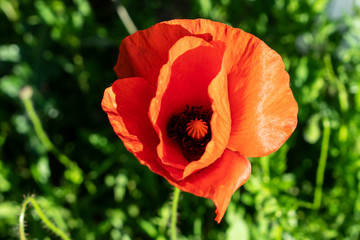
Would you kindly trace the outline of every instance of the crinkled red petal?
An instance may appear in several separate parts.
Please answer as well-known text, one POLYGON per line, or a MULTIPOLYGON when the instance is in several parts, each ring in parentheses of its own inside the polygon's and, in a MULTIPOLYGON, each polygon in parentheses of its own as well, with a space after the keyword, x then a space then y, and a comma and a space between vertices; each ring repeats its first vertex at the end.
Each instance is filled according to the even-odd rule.
MULTIPOLYGON (((141 77, 147 79, 155 86, 156 86, 160 69, 168 60, 168 53, 170 48, 181 38, 185 36, 194 36, 194 35, 184 28, 180 26, 175 26, 164 23, 160 23, 153 26, 148 29, 139 31, 125 38, 121 43, 117 62, 114 69, 119 79, 133 77, 141 77)), ((202 34, 197 34, 196 36, 205 39, 206 41, 210 41, 212 37, 209 33, 202 34)))
POLYGON ((229 75, 229 95, 233 122, 231 136, 229 141, 228 148, 238 151, 246 156, 253 157, 258 157, 265 156, 279 149, 295 130, 297 123, 297 119, 298 107, 290 87, 288 74, 285 70, 281 57, 274 51, 269 48, 265 43, 261 42, 251 47, 252 54, 243 59, 238 65, 238 71, 229 75))
POLYGON ((150 107, 149 115, 155 128, 159 135, 160 143, 158 146, 158 156, 163 164, 183 170, 183 173, 170 173, 175 179, 179 180, 188 176, 192 173, 213 163, 216 159, 220 157, 226 146, 230 133, 230 126, 231 124, 229 106, 227 95, 227 85, 226 76, 222 70, 222 54, 225 47, 218 42, 207 42, 201 38, 193 37, 184 37, 177 42, 169 51, 169 62, 163 66, 160 72, 156 96, 152 101, 150 107), (202 157, 197 161, 189 163, 182 153, 180 146, 167 136, 167 125, 169 120, 173 115, 183 111, 187 105, 192 106, 198 106, 211 107, 214 113, 211 122, 213 137, 209 143, 202 157))
POLYGON ((297 124, 297 119, 298 107, 289 85, 289 77, 287 73, 284 69, 284 65, 280 56, 262 41, 256 37, 239 29, 233 28, 224 24, 202 19, 195 20, 173 20, 165 23, 183 27, 193 34, 197 34, 210 33, 213 37, 213 41, 220 40, 226 44, 226 50, 224 54, 224 67, 228 74, 229 97, 232 123, 231 130, 231 136, 229 140, 228 148, 238 151, 245 156, 254 157, 265 156, 277 150, 289 137, 295 129, 297 124))
POLYGON ((159 139, 148 117, 148 110, 150 101, 155 94, 155 88, 146 79, 140 78, 126 78, 115 81, 112 86, 106 89, 101 104, 103 109, 107 114, 110 122, 115 132, 123 142, 126 148, 136 156, 141 163, 148 166, 152 171, 161 175, 167 175, 166 171, 158 164, 156 149, 159 139))

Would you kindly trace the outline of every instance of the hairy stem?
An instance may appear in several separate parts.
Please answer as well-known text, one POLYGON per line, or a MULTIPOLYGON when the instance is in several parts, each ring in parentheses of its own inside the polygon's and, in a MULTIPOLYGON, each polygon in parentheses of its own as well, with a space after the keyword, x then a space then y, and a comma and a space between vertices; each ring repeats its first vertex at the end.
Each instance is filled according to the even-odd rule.
POLYGON ((26 111, 28 116, 34 127, 35 132, 38 137, 46 150, 54 154, 61 164, 63 164, 66 168, 70 170, 66 176, 68 179, 77 184, 79 184, 83 181, 82 176, 82 171, 75 162, 71 160, 58 149, 51 141, 44 130, 40 120, 36 112, 33 104, 31 100, 33 90, 30 86, 26 86, 19 92, 20 98, 23 102, 26 111))
POLYGON ((39 205, 36 201, 34 197, 30 196, 29 196, 27 197, 26 197, 22 204, 21 209, 19 220, 19 230, 20 240, 26 240, 25 227, 25 213, 27 205, 30 204, 34 207, 35 212, 37 213, 41 220, 45 225, 47 227, 58 236, 63 240, 70 240, 70 237, 63 231, 59 228, 54 225, 46 216, 41 209, 39 205))

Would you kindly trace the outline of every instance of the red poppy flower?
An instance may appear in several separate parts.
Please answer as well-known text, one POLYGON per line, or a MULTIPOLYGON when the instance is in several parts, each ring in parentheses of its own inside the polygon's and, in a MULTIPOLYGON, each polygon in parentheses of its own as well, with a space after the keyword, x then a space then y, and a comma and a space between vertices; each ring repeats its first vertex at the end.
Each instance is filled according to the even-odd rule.
POLYGON ((289 137, 296 127, 298 107, 289 85, 289 76, 279 55, 256 37, 239 29, 208 20, 174 20, 157 24, 147 30, 139 31, 123 40, 121 44, 117 63, 114 69, 119 79, 106 89, 102 102, 102 108, 107 113, 113 129, 123 142, 126 148, 136 156, 139 161, 180 189, 195 195, 211 199, 216 205, 217 222, 221 221, 232 195, 250 176, 251 166, 247 157, 258 157, 267 155, 277 150, 289 137))

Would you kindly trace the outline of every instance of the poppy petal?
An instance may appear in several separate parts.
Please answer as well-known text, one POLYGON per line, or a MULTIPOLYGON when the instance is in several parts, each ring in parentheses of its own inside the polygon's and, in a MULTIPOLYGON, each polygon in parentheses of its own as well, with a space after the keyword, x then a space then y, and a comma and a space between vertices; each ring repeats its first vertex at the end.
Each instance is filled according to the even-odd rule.
POLYGON ((260 42, 252 47, 250 53, 238 65, 238 71, 232 73, 228 76, 229 80, 229 96, 231 109, 232 125, 232 130, 228 146, 228 148, 238 151, 242 154, 249 157, 256 157, 265 156, 277 150, 288 139, 295 129, 297 124, 297 119, 298 107, 289 85, 289 74, 285 71, 283 62, 279 54, 272 50, 264 42, 260 42))
POLYGON ((115 132, 123 142, 126 148, 137 157, 141 164, 147 165, 153 171, 162 175, 164 174, 164 171, 156 161, 157 158, 156 147, 159 141, 158 137, 148 117, 148 110, 150 101, 155 94, 155 89, 146 79, 140 78, 126 78, 115 81, 112 86, 106 89, 101 104, 103 109, 107 114, 110 122, 115 132))
MULTIPOLYGON (((220 156, 226 146, 230 132, 223 134, 219 134, 214 138, 219 144, 209 142, 210 149, 206 148, 204 156, 208 152, 206 160, 195 161, 190 164, 183 155, 179 146, 171 139, 167 135, 166 129, 169 119, 174 115, 184 110, 187 105, 202 105, 206 107, 212 106, 214 112, 212 122, 218 126, 225 126, 226 129, 230 129, 230 121, 229 105, 227 99, 227 90, 226 75, 218 76, 222 65, 222 55, 224 48, 222 44, 218 42, 207 42, 201 38, 193 37, 184 37, 177 42, 169 51, 169 62, 163 66, 160 72, 156 96, 152 101, 150 107, 149 115, 160 138, 160 143, 158 146, 158 154, 163 164, 182 169, 192 164, 196 162, 201 162, 201 166, 193 167, 191 171, 187 170, 187 176, 199 168, 208 166, 220 156), (214 102, 209 96, 209 92, 216 97, 222 97, 214 102), (219 113, 229 113, 223 114, 219 117, 219 113), (224 105, 228 107, 224 110, 224 105), (215 89, 221 87, 223 89, 215 89)), ((183 174, 177 174, 171 173, 174 178, 179 180, 185 177, 183 174)))
POLYGON ((284 69, 284 65, 280 56, 262 41, 256 37, 239 29, 233 28, 224 24, 202 19, 195 20, 171 20, 166 24, 180 25, 189 31, 194 34, 202 34, 206 32, 212 35, 214 41, 221 40, 225 42, 227 48, 224 54, 224 66, 228 72, 229 97, 232 123, 231 129, 231 136, 229 140, 228 148, 238 151, 242 154, 249 157, 258 157, 267 155, 277 150, 289 137, 296 128, 298 107, 289 86, 289 77, 287 73, 284 69))
POLYGON ((225 69, 222 66, 222 68, 218 75, 214 78, 209 86, 208 91, 212 104, 213 115, 210 123, 211 127, 212 137, 211 141, 207 145, 205 151, 202 157, 197 161, 192 162, 187 165, 184 171, 183 178, 184 178, 197 171, 208 166, 218 159, 226 148, 230 136, 231 126, 231 121, 230 106, 228 98, 228 93, 227 78, 225 69))
POLYGON ((248 159, 237 152, 226 149, 223 153, 222 156, 209 166, 193 174, 181 181, 173 183, 173 184, 183 191, 192 193, 198 196, 211 199, 217 207, 216 213, 217 215, 215 220, 219 223, 223 217, 232 196, 234 192, 248 180, 251 172, 251 165, 248 159))
MULTIPOLYGON (((139 31, 125 38, 120 45, 118 59, 114 69, 119 79, 133 77, 142 77, 150 81, 155 86, 158 79, 159 72, 161 68, 168 60, 168 53, 170 48, 181 38, 185 36, 192 36, 194 35, 184 28, 180 26, 175 26, 164 23, 160 23, 153 26, 148 29, 139 31)), ((205 33, 197 36, 209 41, 211 40, 211 35, 205 33)))
POLYGON ((258 41, 262 41, 253 35, 246 32, 240 29, 232 27, 222 23, 216 22, 206 19, 197 19, 193 20, 185 19, 177 19, 164 22, 170 25, 181 26, 192 34, 196 34, 201 35, 206 33, 212 36, 213 41, 221 41, 225 43, 226 49, 224 53, 223 62, 223 66, 229 74, 231 72, 242 57, 244 53, 248 52, 248 45, 249 41, 253 40, 258 41))

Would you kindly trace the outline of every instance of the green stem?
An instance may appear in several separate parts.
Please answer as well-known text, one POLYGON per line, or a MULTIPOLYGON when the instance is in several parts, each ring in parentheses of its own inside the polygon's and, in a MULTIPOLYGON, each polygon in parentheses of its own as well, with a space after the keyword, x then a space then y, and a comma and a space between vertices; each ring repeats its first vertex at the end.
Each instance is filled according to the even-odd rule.
POLYGON ((314 209, 314 203, 312 202, 308 202, 301 200, 300 200, 296 203, 298 208, 299 207, 310 209, 314 209))
POLYGON ((136 33, 137 29, 134 23, 131 18, 126 9, 122 3, 121 0, 113 0, 114 3, 117 11, 118 15, 129 33, 130 34, 136 33))
POLYGON ((171 240, 176 240, 177 238, 177 230, 176 226, 177 220, 177 208, 179 200, 180 192, 180 190, 179 189, 175 187, 174 192, 173 200, 172 204, 171 219, 171 224, 170 228, 171 240))
POLYGON ((323 121, 323 135, 322 140, 321 149, 317 171, 316 180, 316 186, 314 196, 314 201, 313 203, 314 209, 319 209, 321 204, 322 192, 322 188, 324 179, 324 175, 326 166, 328 152, 330 137, 330 122, 326 117, 323 121))
POLYGON ((51 152, 53 152, 55 148, 55 147, 50 140, 46 134, 43 128, 40 120, 35 111, 34 107, 30 98, 24 98, 23 100, 22 98, 25 108, 25 109, 34 127, 35 132, 46 149, 47 150, 51 152))
POLYGON ((348 94, 344 81, 335 74, 334 68, 332 63, 330 54, 326 54, 324 58, 324 61, 327 77, 331 82, 331 83, 335 85, 339 93, 338 96, 339 101, 340 109, 343 112, 347 112, 349 109, 349 101, 348 94))
POLYGON ((34 208, 36 213, 37 213, 41 220, 45 225, 47 227, 63 240, 70 240, 70 237, 63 231, 54 225, 45 215, 36 201, 33 196, 30 196, 26 197, 22 204, 21 209, 19 220, 19 230, 20 240, 26 240, 25 229, 25 220, 24 222, 26 207, 30 202, 34 208))
POLYGON ((43 128, 40 120, 36 112, 33 104, 31 100, 32 92, 32 88, 29 86, 25 86, 20 92, 20 98, 23 102, 24 106, 29 118, 33 125, 36 134, 47 151, 48 151, 55 155, 59 161, 61 163, 70 170, 67 175, 67 178, 74 182, 74 183, 79 184, 83 181, 82 176, 82 171, 75 162, 71 160, 58 149, 51 141, 47 135, 43 128))
POLYGON ((269 183, 270 179, 270 169, 269 160, 269 156, 265 156, 260 158, 260 162, 263 172, 263 179, 264 183, 269 183))

